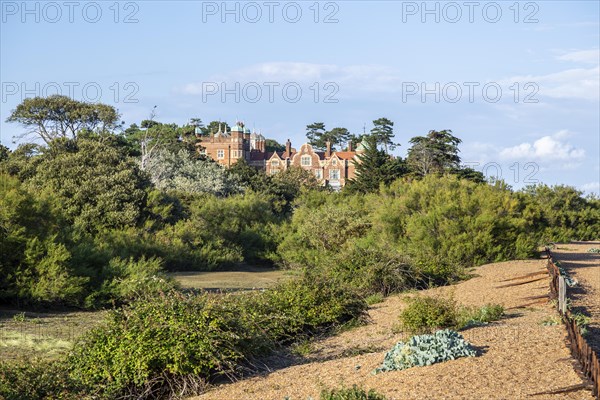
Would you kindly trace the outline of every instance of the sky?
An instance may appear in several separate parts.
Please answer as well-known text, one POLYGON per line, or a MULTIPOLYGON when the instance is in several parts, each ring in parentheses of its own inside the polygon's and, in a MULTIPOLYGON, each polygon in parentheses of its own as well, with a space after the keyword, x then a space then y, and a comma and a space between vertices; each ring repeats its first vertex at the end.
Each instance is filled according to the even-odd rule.
POLYGON ((411 137, 425 135, 431 130, 449 129, 462 140, 460 155, 464 164, 483 172, 486 176, 500 178, 516 189, 536 183, 571 185, 589 194, 600 195, 600 13, 598 1, 321 1, 259 1, 255 2, 169 1, 0 1, 0 79, 1 83, 0 142, 15 149, 14 137, 23 131, 21 126, 4 122, 23 98, 61 93, 83 101, 100 102, 116 106, 127 126, 148 118, 155 105, 158 122, 183 124, 196 117, 207 123, 218 119, 232 125, 239 120, 269 138, 284 142, 289 138, 296 148, 305 142, 306 124, 323 121, 328 129, 346 126, 353 134, 371 130, 373 120, 383 117, 393 120, 397 155, 405 156, 411 137))

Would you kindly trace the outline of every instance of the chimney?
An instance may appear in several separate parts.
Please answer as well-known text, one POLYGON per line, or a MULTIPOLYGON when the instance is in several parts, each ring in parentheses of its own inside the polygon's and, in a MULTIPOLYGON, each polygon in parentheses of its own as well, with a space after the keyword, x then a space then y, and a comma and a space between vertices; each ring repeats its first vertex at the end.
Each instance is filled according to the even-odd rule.
POLYGON ((347 151, 351 152, 353 151, 352 144, 352 140, 349 140, 347 146, 347 151))
POLYGON ((291 155, 291 143, 290 139, 287 139, 285 147, 286 154, 289 158, 291 155))
POLYGON ((331 143, 332 142, 328 141, 326 143, 326 148, 325 157, 328 158, 331 156, 331 143))

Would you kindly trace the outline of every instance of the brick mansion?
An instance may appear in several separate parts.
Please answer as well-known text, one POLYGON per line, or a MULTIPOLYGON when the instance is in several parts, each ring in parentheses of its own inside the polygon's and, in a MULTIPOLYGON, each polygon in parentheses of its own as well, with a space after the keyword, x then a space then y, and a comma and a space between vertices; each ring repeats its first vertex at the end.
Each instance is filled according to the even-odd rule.
POLYGON ((198 148, 200 153, 209 157, 225 167, 229 167, 241 159, 245 159, 249 165, 264 170, 268 175, 272 175, 291 167, 299 167, 312 172, 321 183, 335 188, 343 187, 347 181, 355 176, 355 165, 358 160, 357 156, 364 151, 363 145, 359 144, 356 149, 352 149, 352 143, 348 143, 347 151, 332 151, 329 142, 325 151, 316 151, 310 144, 306 143, 300 146, 299 150, 293 148, 289 139, 286 142, 284 151, 266 152, 264 136, 251 131, 239 122, 229 131, 221 128, 216 132, 211 133, 207 136, 199 136, 198 148))

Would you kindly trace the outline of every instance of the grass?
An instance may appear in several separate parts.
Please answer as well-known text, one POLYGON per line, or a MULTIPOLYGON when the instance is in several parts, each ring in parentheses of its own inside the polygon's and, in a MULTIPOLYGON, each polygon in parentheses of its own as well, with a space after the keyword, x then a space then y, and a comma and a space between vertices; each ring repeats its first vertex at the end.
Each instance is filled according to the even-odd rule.
POLYGON ((54 359, 59 355, 68 352, 75 340, 85 332, 98 324, 105 315, 105 311, 87 312, 49 312, 43 313, 12 310, 0 310, 0 360, 18 359, 24 357, 38 357, 46 359, 54 359))
POLYGON ((353 357, 361 355, 379 352, 386 349, 383 347, 377 346, 370 344, 366 346, 354 346, 344 350, 341 354, 341 358, 348 357, 353 357))
POLYGON ((226 271, 194 272, 176 272, 168 274, 178 281, 184 289, 224 290, 241 290, 264 289, 275 286, 279 281, 289 278, 293 273, 292 271, 253 267, 242 267, 236 270, 226 271))
MULTIPOLYGON (((62 312, 58 311, 40 312, 33 312, 18 310, 0 309, 0 360, 8 360, 26 357, 39 357, 45 359, 54 359, 59 355, 69 351, 75 340, 85 332, 100 323, 105 315, 105 311, 89 312, 62 312)), ((235 270, 210 272, 183 272, 170 274, 185 288, 191 289, 234 290, 242 290, 271 287, 281 280, 286 279, 291 275, 290 271, 277 270, 259 267, 241 266, 235 270)))
POLYGON ((304 339, 297 342, 291 345, 290 350, 292 354, 302 357, 305 357, 309 355, 313 350, 312 342, 308 339, 304 339))
POLYGON ((365 301, 366 301, 368 305, 372 305, 380 303, 384 301, 384 296, 380 293, 374 293, 376 294, 372 294, 366 297, 365 301))

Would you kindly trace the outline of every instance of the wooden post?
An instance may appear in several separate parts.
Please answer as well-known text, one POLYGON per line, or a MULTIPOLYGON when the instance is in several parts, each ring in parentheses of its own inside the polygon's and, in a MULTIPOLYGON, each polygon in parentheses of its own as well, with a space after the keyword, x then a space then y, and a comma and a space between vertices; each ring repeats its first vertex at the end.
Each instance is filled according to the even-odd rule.
POLYGON ((567 310, 566 293, 566 284, 564 276, 560 275, 558 280, 559 282, 558 298, 559 310, 560 310, 561 314, 565 314, 567 310))

